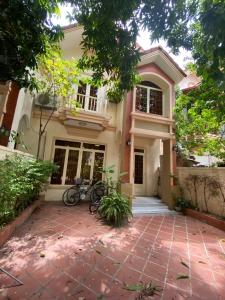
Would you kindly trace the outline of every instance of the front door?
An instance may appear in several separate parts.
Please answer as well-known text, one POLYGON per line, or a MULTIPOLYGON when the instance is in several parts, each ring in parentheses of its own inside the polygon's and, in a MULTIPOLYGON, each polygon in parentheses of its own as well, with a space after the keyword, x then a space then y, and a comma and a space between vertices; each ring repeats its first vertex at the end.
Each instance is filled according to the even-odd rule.
POLYGON ((145 195, 145 174, 144 170, 145 162, 145 156, 144 149, 136 149, 135 147, 134 152, 134 194, 137 196, 141 196, 145 195))

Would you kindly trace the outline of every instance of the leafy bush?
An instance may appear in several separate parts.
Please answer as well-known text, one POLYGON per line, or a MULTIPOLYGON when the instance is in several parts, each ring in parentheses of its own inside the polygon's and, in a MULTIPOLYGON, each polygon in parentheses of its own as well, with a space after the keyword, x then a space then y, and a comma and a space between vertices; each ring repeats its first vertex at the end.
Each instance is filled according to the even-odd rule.
POLYGON ((181 209, 181 211, 182 211, 187 208, 194 208, 191 202, 185 199, 181 198, 177 198, 176 200, 175 207, 177 207, 181 209))
POLYGON ((57 167, 53 164, 49 162, 43 161, 37 161, 31 158, 27 158, 20 156, 16 155, 14 156, 8 157, 4 160, 0 161, 0 227, 7 223, 13 219, 23 210, 31 203, 36 199, 39 193, 42 189, 44 184, 47 183, 48 179, 52 172, 56 170, 57 167))
POLYGON ((105 220, 108 224, 116 226, 121 226, 124 221, 130 216, 132 216, 131 208, 129 202, 129 200, 118 192, 113 192, 108 195, 104 196, 101 201, 100 208, 99 206, 98 212, 101 218, 105 220))

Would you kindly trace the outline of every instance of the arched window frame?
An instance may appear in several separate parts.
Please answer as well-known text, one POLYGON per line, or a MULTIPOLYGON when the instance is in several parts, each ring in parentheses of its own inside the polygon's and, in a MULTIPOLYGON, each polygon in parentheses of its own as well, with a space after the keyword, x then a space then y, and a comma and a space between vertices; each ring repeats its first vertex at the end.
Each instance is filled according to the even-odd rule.
POLYGON ((160 87, 156 87, 154 86, 158 86, 152 82, 148 80, 145 81, 147 81, 153 85, 153 86, 154 87, 141 84, 139 84, 136 86, 137 90, 136 95, 136 101, 135 110, 137 111, 154 114, 163 116, 163 91, 160 87), (151 91, 153 91, 160 92, 161 94, 160 104, 158 109, 157 106, 157 105, 152 104, 153 108, 152 110, 151 105, 151 101, 155 101, 153 100, 151 100, 151 91), (138 88, 146 89, 147 90, 146 97, 147 95, 146 101, 140 99, 139 103, 139 105, 137 100, 138 98, 138 88), (156 107, 154 111, 154 106, 156 106, 156 107), (143 104, 145 104, 145 108, 144 106, 143 104), (145 102, 147 103, 144 103, 145 102))

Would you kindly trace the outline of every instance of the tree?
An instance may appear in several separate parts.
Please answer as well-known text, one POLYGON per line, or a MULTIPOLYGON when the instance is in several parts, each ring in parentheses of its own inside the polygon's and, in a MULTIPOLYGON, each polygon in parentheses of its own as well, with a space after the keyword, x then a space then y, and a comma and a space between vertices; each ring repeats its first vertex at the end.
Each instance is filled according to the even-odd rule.
POLYGON ((37 66, 37 56, 45 53, 47 49, 47 44, 59 41, 62 35, 60 28, 51 24, 50 17, 53 14, 58 12, 58 0, 35 0, 31 1, 27 0, 2 0, 0 3, 0 45, 0 82, 5 82, 9 80, 15 81, 22 87, 27 87, 30 83, 31 75, 30 71, 37 66))
POLYGON ((204 83, 187 94, 181 94, 177 99, 175 109, 176 131, 176 135, 177 141, 183 150, 187 150, 189 153, 202 155, 208 153, 221 159, 225 160, 225 121, 224 117, 225 113, 224 102, 224 93, 221 93, 221 89, 216 85, 204 83))
MULTIPOLYGON (((185 35, 187 37, 187 29, 186 25, 194 10, 195 2, 182 0, 176 1, 160 0, 123 0, 125 1, 115 0, 111 1, 105 0, 71 0, 70 2, 74 8, 74 10, 70 17, 74 21, 82 25, 84 29, 82 44, 84 51, 83 57, 80 62, 80 67, 94 70, 93 79, 97 82, 104 79, 107 74, 112 86, 109 95, 115 101, 120 101, 125 90, 130 90, 136 82, 136 73, 135 69, 140 58, 140 49, 137 49, 136 44, 137 36, 140 29, 149 29, 153 40, 157 39, 164 34, 168 36, 169 32, 172 37, 176 37, 178 40, 185 35)), ((186 44, 189 45, 189 40, 186 44)))
POLYGON ((136 41, 139 30, 146 29, 150 31, 150 38, 154 40, 165 39, 176 54, 181 46, 192 51, 196 64, 198 75, 202 76, 203 81, 216 81, 217 85, 224 91, 225 87, 225 75, 224 71, 225 63, 225 0, 112 0, 36 0, 31 3, 27 0, 23 1, 15 0, 1 1, 0 9, 2 17, 0 26, 1 39, 4 43, 2 48, 8 61, 0 66, 3 74, 0 80, 11 79, 16 80, 25 85, 29 80, 29 70, 37 65, 36 54, 46 52, 46 40, 54 40, 59 38, 59 33, 48 21, 48 14, 52 14, 57 8, 57 3, 69 3, 75 8, 70 18, 84 27, 82 46, 84 53, 79 65, 84 69, 90 69, 94 71, 93 78, 94 82, 110 83, 111 89, 109 95, 116 101, 121 100, 124 91, 131 89, 136 81, 136 66, 140 58, 140 50, 136 46, 136 41))
POLYGON ((76 112, 77 108, 81 106, 79 104, 75 98, 75 85, 78 84, 79 80, 88 81, 85 77, 81 76, 81 72, 75 59, 69 60, 63 59, 59 48, 55 45, 48 45, 47 51, 45 55, 39 55, 37 58, 38 64, 38 68, 35 76, 33 79, 33 84, 38 94, 38 99, 40 111, 39 128, 38 140, 37 155, 37 159, 39 158, 40 152, 41 141, 42 137, 46 130, 46 128, 54 113, 57 108, 61 104, 59 96, 64 102, 63 106, 69 105, 73 112, 76 112), (49 105, 49 103, 51 108, 48 112, 48 116, 44 123, 43 116, 43 112, 49 105))

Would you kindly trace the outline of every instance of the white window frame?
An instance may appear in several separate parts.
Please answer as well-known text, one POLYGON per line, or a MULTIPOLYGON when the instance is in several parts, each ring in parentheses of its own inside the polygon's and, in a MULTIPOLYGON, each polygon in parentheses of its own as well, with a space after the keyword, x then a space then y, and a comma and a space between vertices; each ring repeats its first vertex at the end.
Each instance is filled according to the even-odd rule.
MULTIPOLYGON (((66 175, 68 163, 69 153, 70 150, 74 150, 79 151, 78 162, 77 168, 77 172, 75 178, 80 178, 81 176, 81 169, 83 153, 84 151, 93 153, 90 155, 92 156, 91 163, 90 178, 88 179, 92 179, 93 177, 94 166, 95 160, 95 153, 103 153, 104 155, 103 164, 103 168, 105 165, 106 149, 106 145, 102 144, 100 144, 105 146, 105 150, 92 149, 84 148, 83 146, 84 142, 86 144, 93 144, 89 142, 71 141, 74 142, 78 142, 81 144, 80 148, 75 147, 67 146, 54 145, 54 148, 52 161, 54 162, 55 152, 56 149, 64 149, 66 150, 65 155, 63 169, 61 181, 63 183, 59 184, 50 184, 53 185, 58 185, 63 186, 61 185, 70 186, 69 184, 65 184, 66 179, 66 175)), ((58 140, 57 138, 55 141, 55 143, 57 139, 58 140)))
MULTIPOLYGON (((149 106, 150 100, 150 94, 151 90, 154 90, 162 92, 162 117, 164 113, 163 114, 164 110, 164 94, 162 90, 162 89, 146 86, 139 84, 137 85, 136 86, 137 89, 139 87, 147 89, 147 109, 146 113, 153 114, 150 111, 150 104, 149 106)), ((136 108, 136 104, 135 102, 135 106, 136 108)), ((136 99, 135 100, 136 102, 136 99)))
POLYGON ((86 87, 85 94, 80 94, 78 93, 79 83, 76 88, 76 95, 83 95, 85 99, 84 108, 82 110, 91 112, 95 112, 94 113, 99 111, 99 99, 98 95, 99 91, 99 88, 97 88, 97 93, 96 97, 90 96, 90 92, 91 86, 90 84, 86 84, 86 87), (91 98, 96 98, 96 110, 89 110, 89 104, 91 100, 91 98))

